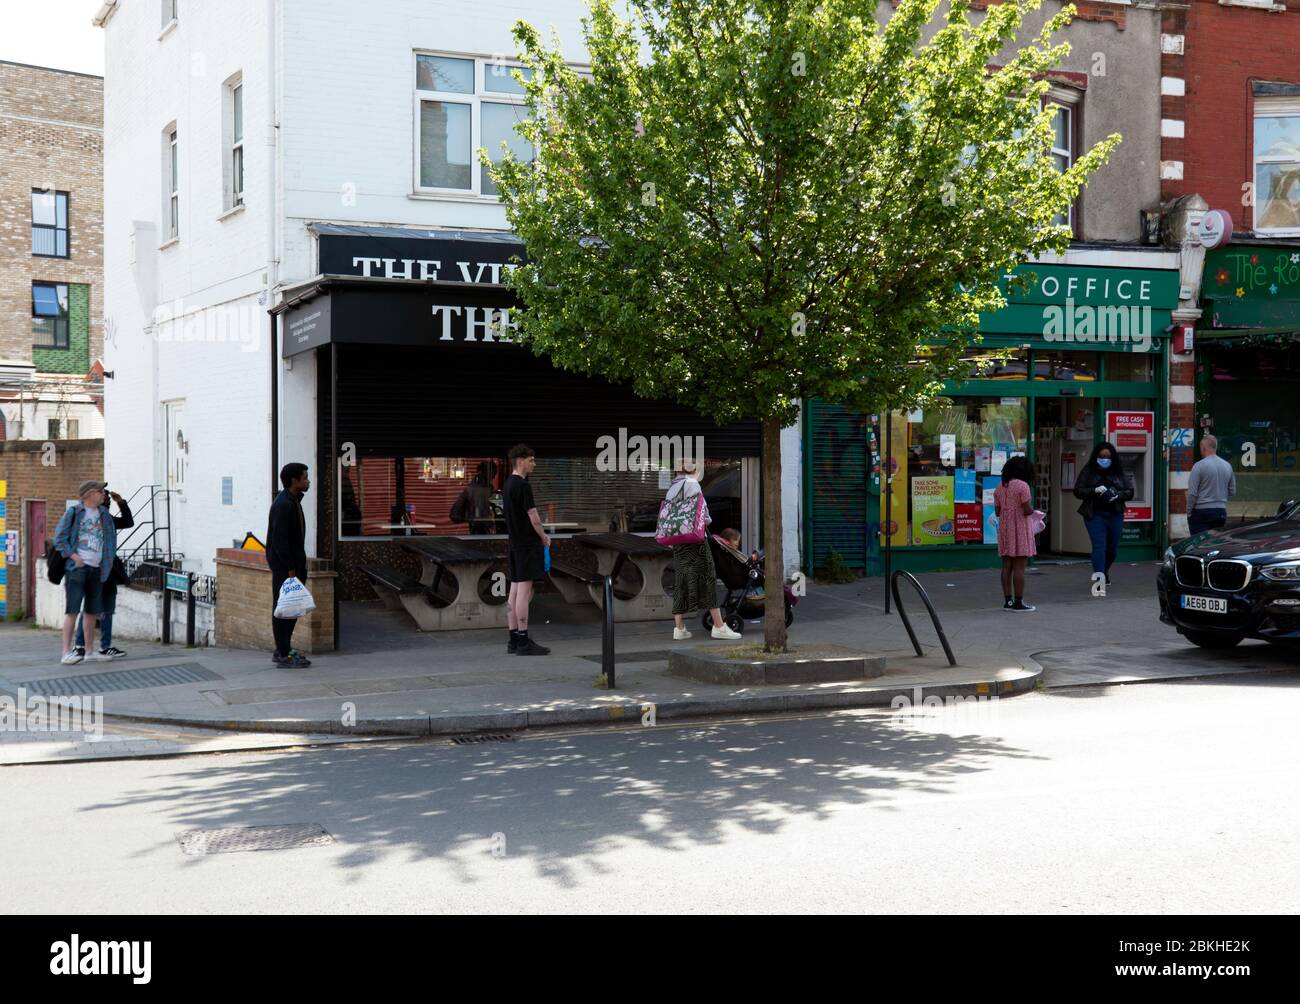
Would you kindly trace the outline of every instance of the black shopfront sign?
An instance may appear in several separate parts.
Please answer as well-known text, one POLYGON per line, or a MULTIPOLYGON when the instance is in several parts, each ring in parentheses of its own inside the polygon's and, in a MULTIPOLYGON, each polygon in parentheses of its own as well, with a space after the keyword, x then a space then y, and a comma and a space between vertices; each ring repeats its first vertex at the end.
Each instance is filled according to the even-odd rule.
POLYGON ((477 239, 451 239, 434 237, 384 236, 322 233, 319 237, 318 261, 320 274, 367 278, 429 282, 452 282, 499 286, 504 284, 506 274, 524 260, 523 245, 512 235, 484 235, 477 239))

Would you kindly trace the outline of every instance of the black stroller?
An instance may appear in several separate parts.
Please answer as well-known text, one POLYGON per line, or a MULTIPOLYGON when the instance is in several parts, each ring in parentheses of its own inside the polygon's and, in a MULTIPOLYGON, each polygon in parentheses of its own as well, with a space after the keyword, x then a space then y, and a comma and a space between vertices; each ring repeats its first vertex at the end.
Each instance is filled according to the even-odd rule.
MULTIPOLYGON (((744 621, 762 618, 765 614, 765 594, 766 582, 761 551, 756 558, 746 556, 729 545, 723 537, 710 534, 709 543, 718 577, 726 589, 726 594, 719 606, 727 626, 738 633, 743 633, 744 621)), ((786 627, 790 626, 794 618, 793 606, 799 601, 790 586, 783 584, 786 627)), ((711 613, 705 610, 701 619, 705 630, 711 630, 713 626, 711 613)))

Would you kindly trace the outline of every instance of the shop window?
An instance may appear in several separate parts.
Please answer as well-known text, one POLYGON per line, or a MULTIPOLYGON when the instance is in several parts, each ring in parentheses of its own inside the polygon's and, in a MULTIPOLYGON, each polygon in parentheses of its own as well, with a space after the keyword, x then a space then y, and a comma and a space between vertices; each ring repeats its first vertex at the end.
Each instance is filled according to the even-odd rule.
POLYGON ((68 204, 68 192, 33 189, 31 193, 32 225, 32 254, 36 256, 65 258, 69 256, 68 204))
POLYGON ((1207 378, 1204 411, 1209 414, 1218 444, 1218 454, 1234 467, 1238 492, 1227 501, 1231 521, 1272 517, 1283 501, 1300 497, 1300 344, 1275 347, 1217 347, 1206 350, 1202 364, 1207 378))
POLYGON ((1025 397, 941 397, 915 412, 896 412, 891 424, 892 444, 886 444, 886 453, 892 453, 894 473, 889 512, 894 546, 981 544, 995 541, 991 492, 999 484, 1002 467, 1011 456, 1028 454, 1028 403, 1025 397))
POLYGON ((69 349, 69 289, 68 284, 32 283, 32 324, 33 346, 37 348, 69 349))
POLYGON ((972 380, 1023 380, 1027 378, 1028 368, 1028 351, 1021 349, 1009 350, 990 347, 979 346, 970 348, 963 353, 963 359, 968 367, 965 379, 972 380))
POLYGON ((1100 373, 1100 352, 1049 351, 1039 350, 1034 354, 1034 380, 1089 382, 1098 380, 1100 373))
POLYGON ((1300 234, 1300 100, 1293 98, 1258 98, 1255 104, 1254 135, 1254 229, 1259 232, 1273 234, 1300 234))
MULTIPOLYGON (((341 537, 375 537, 416 534, 458 536, 505 535, 501 490, 510 471, 505 457, 362 457, 357 464, 341 468, 341 537), (464 492, 464 520, 452 522, 450 512, 464 492)), ((670 474, 653 463, 638 471, 599 471, 594 457, 541 457, 529 480, 544 524, 554 535, 612 531, 652 533, 670 474)), ((743 473, 740 458, 707 458, 701 480, 715 528, 741 528, 743 473)))
POLYGON ((497 60, 427 54, 416 54, 416 95, 419 127, 417 189, 489 196, 497 194, 486 167, 477 164, 477 149, 485 148, 494 164, 501 162, 503 142, 515 158, 530 163, 534 155, 533 146, 517 134, 515 127, 526 115, 522 86, 512 76, 517 69, 525 79, 531 77, 531 69, 497 60))
POLYGON ((1108 381, 1149 383, 1154 381, 1154 359, 1150 354, 1140 353, 1107 353, 1104 357, 1104 379, 1108 381))

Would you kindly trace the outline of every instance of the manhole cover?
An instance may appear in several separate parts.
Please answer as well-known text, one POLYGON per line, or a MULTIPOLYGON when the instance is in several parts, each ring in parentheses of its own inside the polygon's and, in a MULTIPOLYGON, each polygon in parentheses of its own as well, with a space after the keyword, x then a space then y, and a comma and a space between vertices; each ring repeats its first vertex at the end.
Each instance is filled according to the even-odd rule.
POLYGON ((186 855, 206 855, 231 852, 293 849, 334 843, 334 838, 317 823, 231 827, 193 830, 182 833, 177 839, 186 855))
POLYGON ((454 744, 463 745, 493 742, 512 742, 516 741, 516 737, 505 734, 485 734, 483 735, 475 735, 454 737, 451 741, 454 744))
POLYGON ((174 665, 16 682, 30 693, 46 697, 102 694, 106 692, 149 688, 224 679, 196 662, 174 665))

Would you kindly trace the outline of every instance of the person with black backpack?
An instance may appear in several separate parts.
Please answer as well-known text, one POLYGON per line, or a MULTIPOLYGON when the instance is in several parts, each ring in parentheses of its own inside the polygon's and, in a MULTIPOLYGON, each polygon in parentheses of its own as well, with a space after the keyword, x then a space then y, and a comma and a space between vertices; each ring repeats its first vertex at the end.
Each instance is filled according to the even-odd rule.
MULTIPOLYGON (((129 583, 125 567, 120 557, 114 556, 101 583, 102 595, 102 612, 100 620, 100 648, 91 654, 90 658, 105 661, 124 658, 127 653, 112 644, 112 625, 118 587, 129 583)), ((128 504, 120 495, 108 489, 105 484, 104 491, 118 507, 120 515, 111 517, 116 530, 126 529, 134 526, 133 516, 128 504)), ((74 644, 76 653, 83 657, 87 654, 83 615, 78 614, 74 644)))

